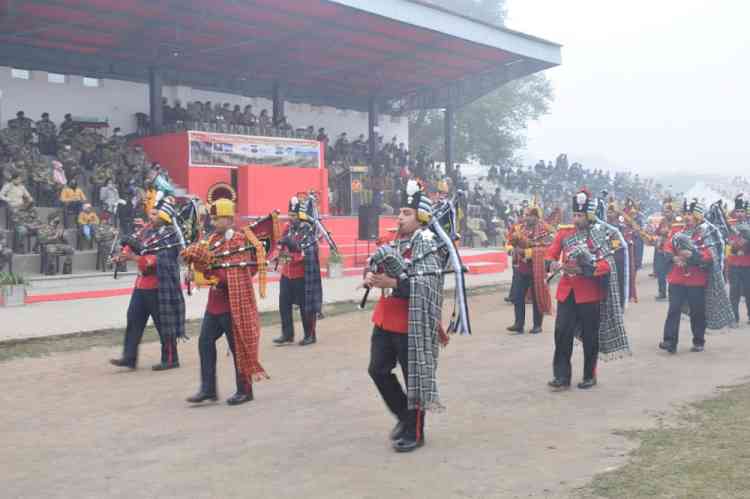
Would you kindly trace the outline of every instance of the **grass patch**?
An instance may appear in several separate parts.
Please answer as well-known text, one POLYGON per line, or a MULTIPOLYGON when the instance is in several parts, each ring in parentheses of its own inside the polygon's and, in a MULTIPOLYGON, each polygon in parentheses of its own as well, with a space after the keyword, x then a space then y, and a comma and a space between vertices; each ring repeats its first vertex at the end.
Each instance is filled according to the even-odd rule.
POLYGON ((669 498, 692 499, 723 498, 750 498, 750 384, 730 388, 715 398, 688 406, 678 417, 676 423, 650 430, 623 433, 627 436, 639 439, 641 446, 633 453, 631 461, 622 468, 596 476, 590 485, 579 491, 583 498, 669 498))

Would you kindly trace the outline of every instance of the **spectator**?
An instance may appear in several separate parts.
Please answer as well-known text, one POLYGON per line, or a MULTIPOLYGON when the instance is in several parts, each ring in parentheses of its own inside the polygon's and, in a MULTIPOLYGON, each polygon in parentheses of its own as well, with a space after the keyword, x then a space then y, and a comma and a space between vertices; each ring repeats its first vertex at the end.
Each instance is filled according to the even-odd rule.
POLYGON ((107 180, 105 185, 100 188, 99 197, 102 205, 102 209, 108 214, 108 218, 111 219, 112 223, 116 225, 115 222, 118 206, 120 202, 120 196, 116 186, 111 178, 107 180))
POLYGON ((92 242, 96 229, 100 222, 99 218, 90 203, 85 203, 82 210, 78 216, 78 223, 81 233, 88 242, 92 242))
POLYGON ((33 198, 23 183, 22 177, 18 174, 15 174, 11 177, 11 181, 5 184, 0 191, 0 199, 8 204, 12 212, 23 209, 26 205, 33 204, 33 198))
POLYGON ((87 199, 83 191, 79 188, 76 180, 70 180, 65 188, 63 188, 60 194, 60 200, 63 204, 64 214, 63 220, 66 227, 70 215, 77 217, 81 209, 83 204, 87 199))
POLYGON ((61 162, 54 160, 53 159, 52 164, 53 171, 52 175, 58 190, 62 190, 65 186, 67 184, 67 180, 63 165, 61 162))

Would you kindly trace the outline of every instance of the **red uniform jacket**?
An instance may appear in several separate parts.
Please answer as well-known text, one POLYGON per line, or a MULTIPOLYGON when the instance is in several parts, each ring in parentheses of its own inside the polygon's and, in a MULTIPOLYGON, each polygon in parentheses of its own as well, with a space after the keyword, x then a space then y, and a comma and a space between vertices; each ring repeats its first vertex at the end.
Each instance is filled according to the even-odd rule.
MULTIPOLYGON (((157 259, 156 255, 144 255, 137 258, 138 276, 135 283, 135 288, 147 290, 150 289, 158 289, 158 280, 156 272, 157 259)), ((132 254, 130 247, 126 247, 123 253, 132 254)))
POLYGON ((218 283, 211 286, 209 293, 206 312, 213 315, 219 315, 231 312, 230 308, 228 292, 226 271, 223 269, 218 269, 206 273, 206 278, 213 278, 217 279, 218 283))
MULTIPOLYGON (((734 234, 729 236, 729 246, 728 244, 729 251, 727 259, 728 266, 741 267, 750 267, 750 245, 747 241, 744 246, 745 247, 740 248, 738 243, 741 237, 734 234)), ((733 219, 729 221, 730 226, 735 226, 738 221, 733 219)))
MULTIPOLYGON (((408 314, 409 310, 408 283, 401 283, 398 290, 388 297, 381 297, 377 303, 374 310, 372 320, 373 324, 383 330, 394 333, 404 334, 408 334, 408 314), (406 293, 406 296, 401 296, 406 293)), ((402 255, 406 258, 411 257, 411 251, 409 250, 402 255)))
MULTIPOLYGON (((705 269, 698 265, 689 265, 685 268, 681 267, 677 265, 673 265, 672 269, 667 277, 669 284, 680 285, 690 287, 705 287, 708 282, 708 270, 705 269)), ((685 226, 677 224, 670 234, 664 246, 665 252, 674 257, 675 251, 672 244, 672 238, 674 234, 683 230, 685 226)), ((712 260, 712 256, 708 247, 699 249, 701 260, 705 263, 710 263, 712 260)), ((700 234, 694 234, 692 238, 698 247, 700 247, 700 234)))
MULTIPOLYGON (((610 272, 610 265, 603 259, 596 262, 593 277, 578 275, 571 276, 563 274, 557 289, 556 299, 560 302, 565 302, 572 291, 575 302, 579 304, 600 302, 605 295, 601 278, 610 272)), ((565 240, 575 234, 575 228, 566 226, 559 229, 553 242, 546 252, 546 260, 555 261, 562 259, 563 263, 567 260, 563 250, 565 240)), ((593 241, 588 240, 589 249, 594 249, 593 241)))

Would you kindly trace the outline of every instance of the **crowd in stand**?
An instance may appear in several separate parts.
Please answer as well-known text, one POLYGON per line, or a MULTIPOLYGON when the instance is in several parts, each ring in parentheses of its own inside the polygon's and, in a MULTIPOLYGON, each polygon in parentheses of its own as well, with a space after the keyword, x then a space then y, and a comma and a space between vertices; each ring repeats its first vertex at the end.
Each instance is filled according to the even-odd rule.
MULTIPOLYGON (((558 210, 563 218, 567 212, 566 208, 577 189, 584 186, 597 196, 613 197, 621 201, 630 198, 637 202, 643 214, 659 213, 664 197, 668 194, 661 185, 651 178, 642 179, 639 175, 628 172, 611 173, 600 169, 589 169, 578 163, 569 164, 567 155, 561 153, 554 163, 541 161, 532 166, 506 166, 489 168, 487 176, 480 179, 468 190, 464 179, 461 187, 468 191, 467 210, 467 232, 482 244, 499 244, 506 227, 515 222, 529 202, 535 202, 542 206, 549 217, 558 210)), ((670 193, 678 198, 679 194, 670 193)))
MULTIPOLYGON (((9 121, 7 128, 0 130, 0 201, 7 206, 7 230, 0 230, 0 252, 10 250, 16 253, 38 252, 43 256, 65 255, 62 272, 71 273, 73 247, 110 245, 120 226, 124 233, 130 232, 134 218, 144 216, 143 208, 150 179, 162 172, 158 165, 150 163, 141 145, 132 145, 115 129, 109 139, 96 130, 74 120, 69 113, 58 127, 46 112, 35 123, 20 110, 16 118, 9 121)), ((53 272, 51 265, 44 272, 53 272)))
MULTIPOLYGON (((343 132, 332 142, 323 128, 294 129, 284 117, 274 124, 264 109, 257 117, 250 106, 244 107, 195 102, 184 108, 177 101, 173 106, 164 105, 164 117, 170 127, 285 136, 318 140, 324 144, 329 174, 329 203, 333 214, 349 215, 346 197, 351 195, 351 166, 369 165, 361 192, 383 199, 361 198, 363 204, 378 202, 388 215, 398 205, 400 193, 409 179, 418 178, 431 191, 458 193, 459 204, 465 213, 463 230, 472 244, 500 244, 506 226, 525 208, 519 199, 535 200, 549 212, 567 205, 577 188, 584 185, 596 194, 607 193, 620 199, 636 199, 644 213, 658 212, 665 193, 659 183, 630 173, 612 173, 569 162, 564 153, 553 162, 540 161, 532 166, 490 167, 487 175, 470 186, 459 165, 449 178, 424 147, 414 154, 395 136, 389 141, 376 134, 372 156, 368 139, 363 134, 352 140, 343 132)), ((0 201, 8 206, 8 231, 0 230, 0 269, 8 262, 10 252, 23 253, 35 251, 66 256, 63 271, 73 271, 68 264, 74 247, 110 245, 119 228, 124 234, 131 231, 134 218, 144 216, 143 209, 150 182, 157 175, 168 175, 158 165, 149 161, 141 145, 131 144, 115 129, 109 138, 67 115, 58 127, 45 112, 36 123, 20 111, 0 133, 0 201), (55 208, 44 221, 40 216, 38 207, 55 208)))

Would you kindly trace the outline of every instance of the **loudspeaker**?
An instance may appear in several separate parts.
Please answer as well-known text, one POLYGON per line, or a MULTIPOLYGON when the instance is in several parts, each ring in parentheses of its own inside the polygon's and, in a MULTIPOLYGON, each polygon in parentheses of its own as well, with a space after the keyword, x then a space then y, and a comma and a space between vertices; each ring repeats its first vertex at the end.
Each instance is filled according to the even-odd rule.
POLYGON ((358 239, 364 241, 376 241, 379 236, 379 211, 377 207, 366 205, 360 205, 358 213, 358 239))

